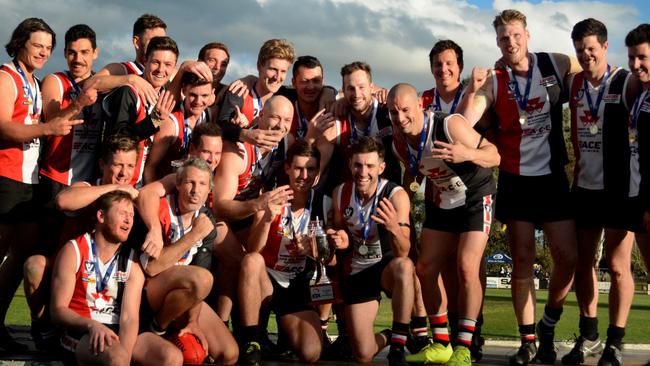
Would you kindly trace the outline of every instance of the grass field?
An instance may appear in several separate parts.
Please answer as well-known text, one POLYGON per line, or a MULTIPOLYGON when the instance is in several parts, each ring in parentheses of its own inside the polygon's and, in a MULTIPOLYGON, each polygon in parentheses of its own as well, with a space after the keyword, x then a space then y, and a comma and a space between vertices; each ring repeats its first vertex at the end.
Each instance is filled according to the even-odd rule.
MULTIPOLYGON (((510 290, 496 289, 488 289, 484 309, 484 315, 485 323, 483 329, 483 335, 489 339, 508 339, 513 340, 518 339, 517 326, 511 303, 510 290)), ((650 317, 650 296, 638 294, 634 297, 632 309, 628 322, 625 339, 626 343, 650 343, 650 337, 646 328, 650 317)), ((572 291, 569 296, 561 319, 556 330, 556 340, 566 340, 573 339, 573 334, 578 332, 578 310, 575 295, 572 291)), ((29 314, 23 292, 19 289, 10 308, 7 318, 7 324, 29 324, 29 314)), ((377 331, 391 327, 392 319, 389 299, 384 299, 381 303, 380 310, 375 325, 377 331)), ((599 314, 599 329, 601 336, 605 337, 608 324, 607 303, 607 294, 601 294, 598 308, 599 314)), ((536 319, 540 318, 547 295, 547 291, 538 291, 538 297, 537 314, 536 319)), ((270 330, 275 331, 275 321, 270 321, 270 330)), ((336 333, 333 323, 330 327, 332 333, 336 333)))

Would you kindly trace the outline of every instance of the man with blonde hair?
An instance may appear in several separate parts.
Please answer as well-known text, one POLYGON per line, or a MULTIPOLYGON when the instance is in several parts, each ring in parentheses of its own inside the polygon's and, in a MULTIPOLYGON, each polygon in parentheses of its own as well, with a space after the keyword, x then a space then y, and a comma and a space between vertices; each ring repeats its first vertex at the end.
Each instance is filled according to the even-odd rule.
POLYGON ((568 182, 564 168, 568 161, 562 128, 562 105, 566 100, 562 90, 566 77, 579 69, 577 64, 564 54, 532 53, 528 51, 529 34, 524 13, 509 8, 497 15, 493 23, 502 56, 494 70, 475 68, 467 91, 459 109, 473 124, 491 107, 497 116, 498 129, 495 140, 501 159, 498 185, 496 218, 507 225, 511 251, 513 256, 512 297, 521 337, 521 347, 510 360, 512 365, 525 365, 535 359, 543 363, 553 363, 557 357, 553 342, 555 325, 559 320, 565 299, 571 286, 577 258, 575 224, 568 204, 570 200, 568 182), (542 319, 536 328, 541 342, 538 349, 535 342, 535 292, 532 268, 535 258, 535 226, 541 226, 550 245, 554 263, 550 280, 548 301, 542 319))

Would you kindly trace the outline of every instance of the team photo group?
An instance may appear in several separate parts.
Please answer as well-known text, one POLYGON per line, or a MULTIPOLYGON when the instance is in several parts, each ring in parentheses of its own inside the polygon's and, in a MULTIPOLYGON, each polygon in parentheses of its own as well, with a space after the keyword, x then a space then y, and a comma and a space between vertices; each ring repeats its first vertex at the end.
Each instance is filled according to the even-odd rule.
POLYGON ((145 13, 133 22, 133 59, 98 64, 100 35, 85 23, 54 31, 43 18, 18 19, 5 46, 7 55, 0 69, 0 249, 4 258, 0 266, 0 349, 18 354, 29 349, 6 328, 6 315, 17 291, 24 292, 31 318, 30 334, 36 348, 75 365, 174 365, 204 363, 256 365, 272 360, 371 362, 386 346, 389 366, 432 364, 468 366, 481 360, 486 247, 494 222, 504 225, 512 257, 511 298, 521 343, 503 362, 523 366, 530 363, 579 365, 594 356, 599 366, 617 366, 623 364, 623 342, 635 288, 630 266, 635 242, 646 261, 650 259, 650 152, 644 152, 650 119, 650 24, 630 25, 625 36, 628 65, 609 64, 607 26, 593 17, 575 23, 568 37, 576 54, 530 52, 526 14, 512 8, 495 14, 492 25, 501 57, 469 70, 463 83, 463 45, 448 39, 433 44, 428 59, 435 86, 425 91, 394 79, 394 85, 374 85, 371 64, 353 59, 341 67, 336 85, 326 85, 319 55, 304 55, 287 39, 260 39, 255 75, 231 75, 232 84, 221 83, 231 60, 228 45, 209 38, 193 60, 179 60, 179 44, 168 35, 165 20, 145 13), (543 314, 535 314, 536 230, 542 230, 553 260, 543 314), (557 352, 555 330, 569 292, 575 291, 579 312, 576 343, 570 351, 557 352), (598 333, 596 257, 601 239, 611 282, 607 334, 598 333), (374 333, 380 300, 390 298, 392 327, 374 333), (63 54, 67 68, 48 75, 41 71, 49 59, 63 54), (412 201, 424 196, 424 219, 414 220, 412 201), (568 131, 562 123, 566 108, 570 117, 568 131))

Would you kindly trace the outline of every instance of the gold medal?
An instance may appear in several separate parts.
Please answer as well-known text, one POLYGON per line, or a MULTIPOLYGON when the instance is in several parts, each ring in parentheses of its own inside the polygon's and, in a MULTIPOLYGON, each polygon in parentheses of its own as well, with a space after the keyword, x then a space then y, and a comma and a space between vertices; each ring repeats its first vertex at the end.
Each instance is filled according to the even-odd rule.
POLYGON ((420 186, 420 185, 417 181, 413 181, 409 186, 410 190, 413 192, 417 192, 419 190, 420 186))
POLYGON ((521 125, 525 125, 527 122, 528 118, 526 114, 524 113, 525 114, 521 114, 519 118, 519 122, 521 125))
POLYGON ((630 132, 629 137, 630 144, 633 144, 637 142, 637 137, 636 133, 631 133, 630 132))
POLYGON ((597 124, 592 124, 589 129, 589 131, 592 135, 596 135, 599 131, 599 128, 597 124))

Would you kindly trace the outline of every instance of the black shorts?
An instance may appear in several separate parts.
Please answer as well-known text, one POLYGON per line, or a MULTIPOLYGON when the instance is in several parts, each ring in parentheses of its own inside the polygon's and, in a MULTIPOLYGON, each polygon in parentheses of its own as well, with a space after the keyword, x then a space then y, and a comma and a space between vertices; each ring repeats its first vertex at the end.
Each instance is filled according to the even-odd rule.
POLYGON ((425 220, 423 224, 423 228, 452 233, 462 233, 472 231, 481 231, 489 234, 490 229, 493 219, 494 195, 486 195, 480 200, 476 200, 468 202, 463 206, 451 209, 442 209, 436 206, 434 202, 425 201, 425 220))
POLYGON ((38 249, 39 253, 49 257, 54 254, 60 242, 66 216, 62 211, 57 210, 55 200, 58 193, 69 187, 44 176, 40 176, 39 181, 39 191, 42 198, 43 205, 41 209, 43 214, 41 223, 39 226, 39 234, 38 249))
POLYGON ((504 224, 509 220, 530 222, 536 224, 559 221, 569 220, 573 218, 571 207, 568 182, 565 172, 539 176, 524 176, 516 175, 500 170, 498 180, 496 204, 495 208, 496 218, 504 224))
POLYGON ((612 197, 603 190, 590 190, 578 187, 574 187, 572 194, 572 200, 576 224, 577 228, 604 228, 625 230, 635 232, 644 233, 646 232, 643 226, 643 217, 644 211, 639 197, 625 198, 619 199, 612 197))
POLYGON ((391 255, 387 257, 383 257, 381 261, 362 271, 354 274, 345 276, 342 280, 342 286, 343 298, 345 305, 349 305, 363 303, 375 300, 380 302, 382 290, 390 298, 392 294, 381 286, 381 278, 384 270, 393 258, 391 255))
POLYGON ((29 220, 35 220, 41 213, 42 205, 37 184, 27 184, 4 177, 0 177, 0 223, 11 223, 29 220))
POLYGON ((253 216, 249 216, 249 217, 239 220, 226 222, 226 223, 232 231, 234 233, 235 233, 244 229, 250 228, 252 226, 254 218, 253 216))
POLYGON ((270 306, 271 310, 279 317, 290 314, 297 313, 302 311, 315 310, 310 304, 309 282, 302 279, 295 279, 289 282, 288 288, 282 287, 269 273, 269 277, 273 286, 273 293, 270 306))

